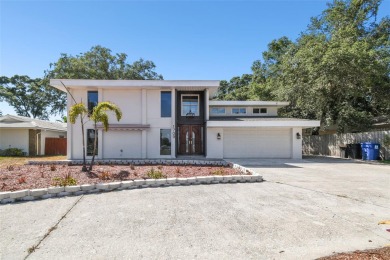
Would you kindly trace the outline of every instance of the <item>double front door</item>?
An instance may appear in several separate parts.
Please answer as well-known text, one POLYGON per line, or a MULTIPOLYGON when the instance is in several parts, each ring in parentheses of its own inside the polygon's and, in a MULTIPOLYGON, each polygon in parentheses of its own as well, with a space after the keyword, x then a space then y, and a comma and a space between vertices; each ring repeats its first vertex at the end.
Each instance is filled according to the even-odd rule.
POLYGON ((194 155, 203 154, 203 126, 201 125, 181 125, 178 130, 179 134, 178 147, 178 154, 183 155, 194 155))

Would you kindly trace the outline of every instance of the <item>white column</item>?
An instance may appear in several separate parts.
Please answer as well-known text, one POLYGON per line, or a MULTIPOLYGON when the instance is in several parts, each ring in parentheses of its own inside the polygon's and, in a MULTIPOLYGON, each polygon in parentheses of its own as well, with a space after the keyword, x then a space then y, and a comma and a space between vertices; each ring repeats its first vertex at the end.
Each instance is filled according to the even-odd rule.
POLYGON ((292 128, 291 132, 292 142, 292 158, 295 159, 302 159, 302 137, 303 139, 302 132, 302 128, 292 128), (297 133, 299 133, 300 139, 297 138, 297 133))
MULTIPOLYGON (((73 151, 72 147, 73 133, 73 123, 72 125, 69 121, 69 111, 72 105, 74 105, 74 102, 69 93, 67 93, 67 120, 68 118, 67 125, 67 159, 71 160, 72 159, 73 159, 73 151)), ((71 91, 70 89, 69 91, 71 91)))
MULTIPOLYGON (((104 134, 104 130, 98 130, 98 153, 97 158, 100 159, 104 159, 103 152, 104 148, 103 146, 104 134)), ((98 91, 98 102, 103 102, 104 100, 104 90, 101 88, 99 88, 98 91)))
POLYGON ((176 137, 178 133, 176 133, 176 101, 175 88, 172 88, 171 91, 171 157, 174 158, 175 158, 176 145, 176 137))
MULTIPOLYGON (((143 124, 147 124, 147 93, 146 89, 142 89, 141 96, 141 107, 142 105, 141 112, 142 116, 141 117, 141 123, 143 124)), ((141 157, 143 158, 147 158, 147 130, 142 130, 141 141, 141 157)))
POLYGON ((204 107, 205 111, 205 121, 208 121, 209 119, 209 89, 206 89, 205 92, 205 109, 204 107))

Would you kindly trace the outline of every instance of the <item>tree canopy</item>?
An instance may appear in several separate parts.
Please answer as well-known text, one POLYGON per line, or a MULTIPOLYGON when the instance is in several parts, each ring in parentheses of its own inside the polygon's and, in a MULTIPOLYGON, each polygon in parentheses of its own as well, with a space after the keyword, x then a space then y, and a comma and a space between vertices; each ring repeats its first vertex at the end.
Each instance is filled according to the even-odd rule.
POLYGON ((64 111, 66 104, 66 100, 61 98, 61 93, 55 89, 46 85, 45 80, 39 79, 41 78, 32 79, 24 75, 16 75, 10 78, 4 76, 0 77, 0 101, 6 101, 9 105, 13 107, 18 115, 23 116, 47 120, 50 114, 60 114, 64 111))
POLYGON ((44 119, 48 119, 50 115, 62 115, 66 108, 66 94, 50 86, 48 81, 52 78, 67 79, 109 79, 113 80, 124 79, 135 80, 158 79, 163 79, 162 75, 155 72, 156 65, 151 61, 140 59, 128 64, 126 53, 120 53, 112 54, 110 49, 98 45, 93 47, 88 51, 75 56, 63 53, 57 61, 50 64, 50 69, 45 71, 43 78, 32 79, 24 75, 20 76, 16 75, 10 78, 4 76, 0 77, 0 101, 6 101, 9 105, 13 107, 18 115, 23 116, 44 119))
POLYGON ((251 75, 244 75, 248 83, 234 87, 224 94, 222 83, 219 99, 230 99, 231 96, 238 95, 246 88, 247 99, 258 99, 290 101, 290 106, 280 112, 285 116, 291 116, 312 119, 320 119, 323 128, 335 124, 340 132, 350 129, 357 130, 366 130, 371 126, 373 117, 390 114, 390 17, 384 17, 379 22, 376 16, 381 2, 380 0, 334 0, 320 16, 313 18, 306 31, 302 33, 296 41, 292 41, 285 37, 272 41, 268 46, 268 50, 263 52, 262 59, 254 62, 251 75))
POLYGON ((96 79, 119 80, 123 80, 127 79, 132 80, 163 79, 162 75, 156 73, 155 70, 156 66, 152 61, 140 59, 135 61, 131 64, 127 62, 127 54, 123 53, 112 54, 110 49, 98 45, 93 47, 88 51, 75 56, 63 53, 61 54, 59 59, 54 63, 50 64, 50 69, 45 72, 47 78, 74 79, 96 79))

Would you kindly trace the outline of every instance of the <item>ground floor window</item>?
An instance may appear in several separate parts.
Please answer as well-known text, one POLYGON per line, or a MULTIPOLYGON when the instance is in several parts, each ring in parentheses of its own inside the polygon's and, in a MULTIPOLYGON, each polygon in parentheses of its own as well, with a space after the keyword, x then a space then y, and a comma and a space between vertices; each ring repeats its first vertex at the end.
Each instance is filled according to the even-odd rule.
POLYGON ((160 155, 171 155, 171 130, 169 129, 160 129, 160 155))
MULTIPOLYGON (((94 145, 95 131, 94 129, 87 129, 87 156, 92 156, 93 154, 94 145)), ((96 146, 96 151, 95 155, 98 155, 98 150, 96 146)), ((98 144, 98 140, 97 138, 97 142, 98 144)), ((97 135, 97 132, 96 133, 97 135)), ((97 137, 98 139, 98 136, 97 137)))

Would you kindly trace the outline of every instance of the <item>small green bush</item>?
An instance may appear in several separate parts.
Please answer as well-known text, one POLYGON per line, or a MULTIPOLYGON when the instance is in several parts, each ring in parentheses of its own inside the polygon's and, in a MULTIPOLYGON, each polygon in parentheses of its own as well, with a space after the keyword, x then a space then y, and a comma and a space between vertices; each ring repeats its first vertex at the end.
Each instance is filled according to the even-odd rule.
POLYGON ((18 157, 26 155, 24 154, 23 149, 15 148, 9 148, 2 151, 2 155, 4 156, 13 157, 18 157))
POLYGON ((157 170, 156 170, 153 168, 151 168, 147 173, 147 177, 153 179, 157 179, 166 178, 166 176, 161 172, 163 171, 157 170))
POLYGON ((71 173, 68 173, 61 177, 54 177, 53 180, 53 185, 56 186, 70 186, 77 185, 77 181, 76 179, 72 177, 71 173))
POLYGON ((224 175, 225 173, 225 172, 223 168, 220 168, 212 172, 213 175, 224 175))

